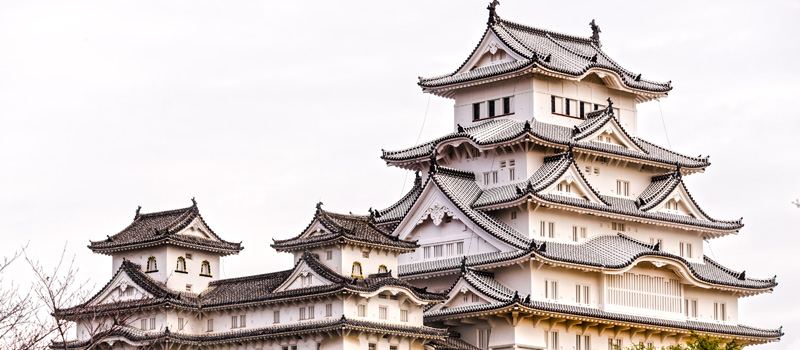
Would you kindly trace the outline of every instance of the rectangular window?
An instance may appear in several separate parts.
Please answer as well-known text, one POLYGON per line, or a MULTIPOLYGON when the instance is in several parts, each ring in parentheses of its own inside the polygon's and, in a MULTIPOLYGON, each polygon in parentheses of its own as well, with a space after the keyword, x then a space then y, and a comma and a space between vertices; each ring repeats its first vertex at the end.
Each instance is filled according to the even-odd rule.
POLYGON ((487 102, 488 106, 488 115, 489 117, 493 117, 496 116, 496 109, 495 107, 496 101, 494 100, 487 102))
POLYGON ((401 310, 400 313, 400 321, 403 322, 408 322, 408 310, 401 310))
POLYGON ((192 254, 190 253, 185 253, 185 259, 188 260, 192 260, 192 254))
POLYGON ((513 160, 509 160, 509 166, 511 167, 515 166, 515 160, 511 159, 513 160))
POLYGON ((314 315, 315 311, 315 307, 313 306, 309 306, 307 309, 307 318, 310 319, 314 319, 315 317, 314 315))
POLYGON ((623 232, 625 231, 625 224, 623 223, 616 222, 612 222, 611 225, 612 230, 623 232))
POLYGON ((455 245, 454 243, 451 243, 447 244, 447 254, 448 256, 452 256, 455 255, 455 245))
POLYGON ((239 318, 239 327, 246 327, 246 315, 240 315, 239 318))
POLYGON ((572 101, 569 99, 565 99, 565 113, 563 114, 570 115, 571 115, 571 110, 570 105, 572 101))
POLYGON ((556 112, 556 98, 555 96, 551 96, 551 113, 555 114, 556 112))
POLYGON ((369 258, 369 251, 362 251, 362 258, 369 258))
POLYGON ((326 252, 326 260, 332 260, 333 258, 333 251, 329 250, 327 251, 326 252))
POLYGON ((549 222, 541 221, 540 224, 540 235, 541 237, 545 237, 554 238, 554 222, 549 222))
POLYGON ((368 344, 368 350, 376 350, 376 345, 377 344, 372 343, 368 344))
POLYGON ((157 318, 153 317, 151 318, 150 319, 150 330, 155 330, 156 328, 156 319, 157 318))
POLYGON ((186 284, 186 290, 187 292, 191 292, 192 290, 192 284, 186 284))
POLYGON ((328 303, 330 304, 326 304, 326 317, 331 317, 332 315, 332 304, 328 303))
POLYGON ((588 305, 589 303, 589 286, 585 285, 576 285, 576 295, 575 299, 576 303, 588 305))
POLYGON ((492 174, 492 179, 494 184, 496 184, 498 181, 498 171, 493 171, 492 174))
POLYGON ((147 319, 142 319, 140 320, 141 326, 141 330, 147 330, 147 319))
POLYGON ((361 317, 366 317, 366 306, 364 305, 358 305, 358 316, 361 317))
POLYGON ((471 301, 474 302, 479 302, 480 300, 479 296, 475 294, 472 294, 471 301))
POLYGON ((691 243, 687 243, 681 242, 679 248, 679 252, 681 257, 688 258, 692 258, 692 245, 691 243))
POLYGON ((443 255, 443 249, 442 245, 435 245, 434 248, 434 257, 442 257, 443 255))
POLYGON ((509 178, 512 182, 515 178, 515 168, 511 167, 513 168, 509 168, 509 178))
POLYGON ((601 170, 597 167, 594 167, 594 174, 599 175, 600 171, 601 170))
POLYGON ((487 185, 490 183, 490 174, 491 173, 487 172, 483 174, 484 176, 484 184, 487 185))
POLYGON ((558 298, 558 285, 557 281, 553 281, 547 280, 545 282, 545 298, 553 300, 557 300, 558 298))
POLYGON ((559 349, 558 342, 558 332, 553 332, 545 331, 546 348, 550 350, 555 350, 559 349))
POLYGON ((608 341, 608 346, 609 350, 621 350, 622 348, 622 340, 620 339, 613 339, 609 338, 608 341))
POLYGON ((384 320, 386 320, 388 317, 388 308, 386 307, 381 306, 380 308, 379 306, 379 319, 384 320))
POLYGON ((394 345, 390 346, 390 350, 398 350, 397 346, 392 346, 394 345))
POLYGON ((629 196, 629 182, 627 181, 621 180, 617 180, 617 194, 621 196, 629 196))
POLYGON ((485 329, 478 329, 477 332, 477 344, 480 349, 487 350, 489 349, 489 341, 491 330, 487 328, 483 328, 485 329))
POLYGON ((584 348, 585 350, 589 350, 591 349, 590 345, 591 345, 590 339, 592 338, 588 335, 585 335, 584 338, 584 348))
POLYGON ((726 319, 726 310, 725 303, 715 302, 714 305, 714 319, 718 321, 725 321, 726 319))
POLYGON ((480 107, 480 103, 474 103, 473 106, 473 120, 475 120, 476 121, 480 119, 480 112, 481 108, 480 107))
POLYGON ((551 112, 555 114, 565 114, 564 109, 564 99, 560 97, 555 96, 551 96, 551 103, 552 105, 551 112))
POLYGON ((586 228, 584 227, 573 226, 573 228, 572 237, 574 242, 578 242, 578 241, 586 238, 586 228))
POLYGON ((464 253, 463 246, 464 248, 464 243, 462 242, 457 242, 456 245, 456 251, 458 255, 462 255, 464 253))
POLYGON ((423 247, 423 251, 424 259, 429 259, 431 256, 431 247, 429 246, 425 246, 427 247, 423 247))
POLYGON ((503 114, 508 114, 512 113, 511 110, 511 97, 506 97, 504 98, 503 99, 503 114))
POLYGON ((212 332, 213 330, 213 319, 209 319, 208 321, 207 319, 207 332, 212 332))
POLYGON ((684 302, 684 313, 686 317, 695 318, 697 318, 697 307, 698 303, 697 300, 691 299, 685 299, 684 302))
POLYGON ((500 168, 505 168, 507 163, 505 162, 507 161, 500 161, 500 168))
POLYGON ((274 311, 273 316, 273 323, 280 323, 280 311, 274 311))
POLYGON ((299 320, 305 320, 306 318, 306 309, 305 307, 301 307, 300 309, 299 307, 299 320))
POLYGON ((585 107, 586 103, 584 102, 580 102, 580 104, 579 109, 580 107, 579 115, 581 118, 585 118, 585 107))
POLYGON ((512 211, 510 215, 511 219, 513 220, 517 218, 517 213, 516 211, 512 211))
POLYGON ((238 328, 238 316, 232 316, 231 319, 231 328, 238 328))
POLYGON ((181 317, 179 317, 178 320, 178 330, 183 330, 184 326, 184 319, 181 317))

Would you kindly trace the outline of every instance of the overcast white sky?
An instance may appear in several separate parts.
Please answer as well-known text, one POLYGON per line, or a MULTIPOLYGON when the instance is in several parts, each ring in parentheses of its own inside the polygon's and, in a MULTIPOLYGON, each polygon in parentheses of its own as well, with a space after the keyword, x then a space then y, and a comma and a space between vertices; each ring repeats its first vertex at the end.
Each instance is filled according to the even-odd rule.
MULTIPOLYGON (((411 147, 418 137, 429 97, 416 86, 416 77, 450 73, 467 57, 485 29, 487 0, 407 1, 54 1, 8 0, 0 2, 0 231, 3 241, 0 255, 7 255, 29 241, 31 254, 50 264, 66 242, 69 254, 75 255, 82 276, 100 287, 111 277, 110 257, 91 254, 85 244, 117 232, 131 222, 138 204, 147 212, 188 206, 195 196, 208 224, 225 239, 244 242, 242 254, 224 259, 224 278, 290 268, 291 256, 272 252, 270 239, 296 236, 309 222, 318 199, 330 210, 364 212, 371 206, 384 207, 400 197, 406 172, 384 166, 379 150, 411 147)), ((693 195, 710 215, 731 220, 744 216, 746 226, 739 235, 711 241, 712 256, 725 265, 756 277, 778 275, 779 285, 774 293, 747 298, 740 303, 740 321, 764 329, 784 325, 784 341, 758 349, 791 349, 800 347, 797 258, 799 210, 789 202, 800 196, 798 144, 798 75, 800 2, 792 1, 713 2, 681 1, 657 2, 625 1, 503 1, 497 11, 503 18, 571 34, 590 36, 589 21, 594 18, 600 26, 603 49, 625 67, 653 80, 672 80, 675 88, 661 103, 672 148, 690 155, 710 154, 712 165, 705 174, 691 175, 686 181, 693 195)), ((422 142, 452 131, 452 101, 433 96, 422 133, 422 142)), ((640 135, 662 145, 668 145, 656 101, 639 105, 640 135)), ((19 269, 11 277, 22 279, 19 269)))

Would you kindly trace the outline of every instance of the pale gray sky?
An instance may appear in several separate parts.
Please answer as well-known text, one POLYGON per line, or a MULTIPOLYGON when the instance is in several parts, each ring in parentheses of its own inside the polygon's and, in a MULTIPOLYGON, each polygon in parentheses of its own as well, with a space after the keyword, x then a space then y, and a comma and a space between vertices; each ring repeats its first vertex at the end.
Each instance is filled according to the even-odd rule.
MULTIPOLYGON (((75 256, 83 277, 102 287, 111 275, 110 258, 90 253, 85 244, 117 232, 131 222, 137 205, 145 212, 184 207, 196 196, 205 219, 218 234, 231 241, 243 241, 245 251, 224 261, 224 278, 260 273, 291 267, 290 255, 273 253, 270 239, 294 236, 307 225, 320 198, 329 210, 364 212, 371 206, 384 207, 399 198, 406 172, 386 166, 379 158, 381 148, 398 149, 415 144, 429 99, 416 85, 416 78, 454 71, 475 46, 485 28, 487 0, 399 1, 61 1, 8 0, 0 2, 0 226, 5 256, 30 240, 30 252, 48 264, 64 245, 75 256)), ((600 25, 603 48, 622 65, 652 80, 673 80, 674 91, 661 103, 672 148, 690 155, 711 154, 709 171, 686 178, 690 191, 710 215, 731 220, 743 216, 746 225, 739 235, 711 241, 712 256, 730 268, 747 270, 748 276, 779 277, 775 293, 741 299, 740 318, 744 324, 768 328, 784 325, 784 341, 757 349, 800 348, 800 307, 795 296, 800 285, 796 268, 800 210, 789 203, 799 196, 798 118, 800 35, 797 25, 800 3, 793 1, 714 2, 680 1, 552 2, 503 0, 497 14, 510 20, 587 37, 591 18, 600 25)), ((422 135, 423 142, 451 131, 452 101, 433 96, 422 135)), ((659 144, 667 144, 657 101, 639 105, 640 135, 659 144)))

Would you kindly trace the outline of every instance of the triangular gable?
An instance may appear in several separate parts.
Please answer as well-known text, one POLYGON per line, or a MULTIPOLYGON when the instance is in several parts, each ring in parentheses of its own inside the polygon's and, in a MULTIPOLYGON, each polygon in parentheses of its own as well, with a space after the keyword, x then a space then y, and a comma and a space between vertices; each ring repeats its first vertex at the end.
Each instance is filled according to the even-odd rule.
MULTIPOLYGON (((420 196, 404 218, 393 232, 400 240, 428 240, 420 236, 426 233, 418 227, 427 221, 436 226, 447 225, 458 225, 466 238, 476 235, 488 243, 490 247, 481 247, 486 250, 481 252, 517 250, 512 246, 498 239, 483 229, 460 210, 458 206, 454 203, 437 187, 433 181, 428 181, 420 196)), ((475 252, 467 252, 465 247, 464 254, 475 252)))
POLYGON ((476 48, 462 66, 457 70, 455 74, 467 72, 476 68, 484 67, 504 63, 514 62, 526 59, 504 44, 502 40, 491 30, 487 30, 480 42, 476 48))
POLYGON ((462 271, 460 276, 447 292, 447 300, 442 304, 432 307, 430 311, 441 309, 487 304, 494 304, 507 302, 513 298, 512 290, 504 285, 496 281, 491 273, 482 272, 466 267, 462 265, 462 271))
POLYGON ((542 194, 556 195, 586 199, 593 203, 602 204, 606 204, 592 187, 581 174, 580 170, 574 162, 571 162, 571 165, 552 183, 539 192, 542 194))
POLYGON ((588 141, 606 143, 617 145, 631 150, 645 153, 627 133, 619 123, 615 117, 610 116, 607 121, 593 132, 582 135, 577 135, 574 141, 588 141))
POLYGON ((143 299, 154 297, 151 293, 147 292, 145 287, 137 284, 137 278, 132 278, 126 270, 121 268, 118 272, 106 286, 85 304, 87 306, 92 306, 123 301, 143 299))
POLYGON ((334 283, 325 277, 318 271, 316 266, 310 265, 305 258, 301 258, 291 273, 273 292, 274 293, 289 290, 312 287, 310 286, 328 285, 334 283))
POLYGON ((687 191, 682 181, 674 188, 670 194, 666 196, 657 204, 647 211, 652 212, 660 212, 673 214, 690 216, 700 220, 713 221, 702 210, 687 191))
POLYGON ((211 231, 207 226, 200 218, 201 217, 197 217, 192 220, 192 222, 183 229, 175 234, 182 235, 191 236, 216 241, 220 241, 211 231))

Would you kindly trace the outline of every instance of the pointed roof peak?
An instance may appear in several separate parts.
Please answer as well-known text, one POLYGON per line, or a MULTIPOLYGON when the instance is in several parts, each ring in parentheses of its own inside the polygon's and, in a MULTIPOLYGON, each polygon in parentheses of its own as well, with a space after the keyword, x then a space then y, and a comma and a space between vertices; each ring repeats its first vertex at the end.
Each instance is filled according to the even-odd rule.
POLYGON ((488 26, 494 25, 499 18, 499 17, 496 12, 496 7, 501 3, 497 0, 493 0, 487 7, 487 10, 489 10, 489 17, 487 23, 488 26))

